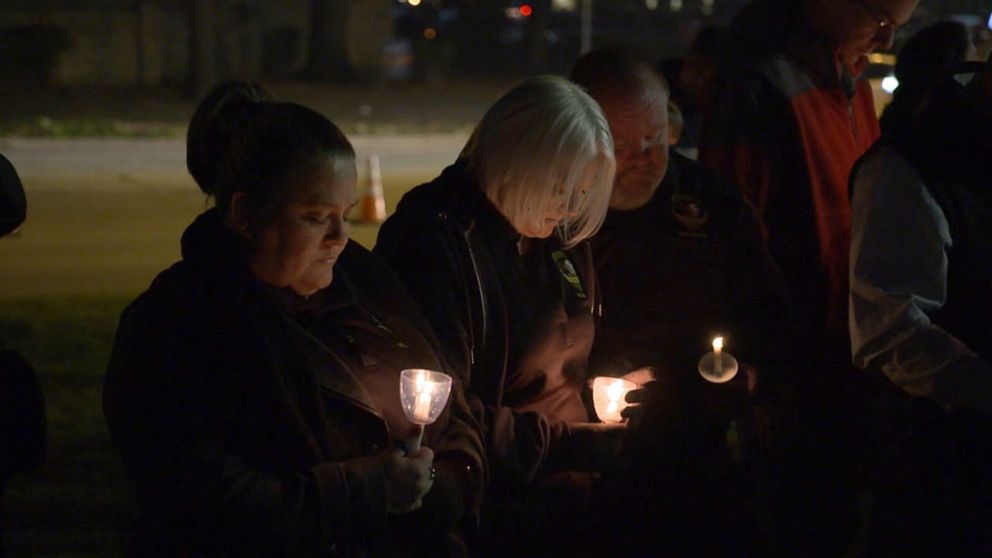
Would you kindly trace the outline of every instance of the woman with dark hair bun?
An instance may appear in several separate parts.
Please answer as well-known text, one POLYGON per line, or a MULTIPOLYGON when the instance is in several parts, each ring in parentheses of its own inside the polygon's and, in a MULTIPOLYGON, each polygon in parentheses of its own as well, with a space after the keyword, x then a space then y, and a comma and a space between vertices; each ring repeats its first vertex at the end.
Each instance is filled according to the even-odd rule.
POLYGON ((457 555, 466 553, 456 526, 477 507, 484 475, 481 437, 457 382, 443 415, 425 431, 421 449, 407 452, 401 442, 416 435, 416 427, 405 419, 399 399, 399 371, 408 367, 446 370, 430 328, 395 276, 368 251, 348 239, 347 211, 356 203, 355 152, 345 136, 326 117, 300 105, 276 102, 257 84, 234 82, 220 86, 200 105, 189 127, 187 163, 191 174, 216 203, 192 223, 182 237, 182 260, 163 272, 122 315, 106 379, 104 406, 113 441, 119 448, 140 509, 136 555, 339 555, 354 556, 457 555))

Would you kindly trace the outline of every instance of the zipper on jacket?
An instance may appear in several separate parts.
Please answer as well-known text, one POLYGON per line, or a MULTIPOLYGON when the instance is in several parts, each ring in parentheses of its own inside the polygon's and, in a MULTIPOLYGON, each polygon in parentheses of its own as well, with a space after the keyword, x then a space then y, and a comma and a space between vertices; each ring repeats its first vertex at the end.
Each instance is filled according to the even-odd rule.
POLYGON ((362 305, 362 310, 370 317, 376 327, 390 337, 391 339, 398 348, 406 349, 410 347, 391 329, 380 320, 378 316, 363 306, 362 305))
MULTIPOLYGON (((485 345, 488 335, 488 320, 487 303, 485 291, 474 250, 469 236, 474 228, 474 222, 464 234, 464 238, 472 266, 480 301, 481 321, 481 346, 485 351, 485 345)), ((476 346, 476 340, 473 338, 470 350, 470 357, 474 365, 475 359, 474 353, 476 346)), ((474 331, 474 327, 470 324, 469 330, 474 331)))

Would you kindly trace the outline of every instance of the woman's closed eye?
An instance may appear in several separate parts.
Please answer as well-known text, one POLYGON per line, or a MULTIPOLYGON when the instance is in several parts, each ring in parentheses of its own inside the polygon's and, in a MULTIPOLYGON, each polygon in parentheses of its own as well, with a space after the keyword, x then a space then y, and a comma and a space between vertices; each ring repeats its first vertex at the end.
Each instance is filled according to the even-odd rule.
POLYGON ((326 225, 330 223, 330 214, 306 214, 303 219, 313 224, 320 225, 326 225))
POLYGON ((352 221, 354 211, 358 204, 358 201, 353 202, 344 210, 343 219, 344 222, 349 223, 352 221))

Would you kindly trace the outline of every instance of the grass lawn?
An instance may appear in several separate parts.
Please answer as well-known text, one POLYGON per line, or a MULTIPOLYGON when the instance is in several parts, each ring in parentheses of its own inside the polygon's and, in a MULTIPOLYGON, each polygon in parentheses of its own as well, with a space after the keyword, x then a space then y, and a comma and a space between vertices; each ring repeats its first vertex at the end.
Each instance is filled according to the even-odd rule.
POLYGON ((8 549, 12 556, 90 555, 101 556, 120 554, 129 524, 134 515, 133 504, 124 481, 120 463, 110 443, 101 408, 102 381, 119 313, 129 300, 121 296, 51 297, 0 301, 0 337, 6 346, 18 351, 35 366, 46 398, 48 427, 48 452, 45 467, 39 473, 16 477, 8 484, 5 498, 8 549))
MULTIPOLYGON (((174 183, 106 185, 122 178, 109 177, 105 179, 87 179, 68 186, 48 180, 25 180, 29 211, 28 220, 18 235, 0 238, 0 299, 58 296, 95 295, 135 296, 147 287, 156 274, 180 258, 180 238, 185 227, 208 206, 204 195, 187 179, 176 179, 174 183)), ((388 212, 392 212, 403 193, 411 187, 434 177, 415 174, 391 174, 383 176, 388 212)), ((372 247, 379 229, 376 225, 353 223, 350 236, 367 247, 372 247)))

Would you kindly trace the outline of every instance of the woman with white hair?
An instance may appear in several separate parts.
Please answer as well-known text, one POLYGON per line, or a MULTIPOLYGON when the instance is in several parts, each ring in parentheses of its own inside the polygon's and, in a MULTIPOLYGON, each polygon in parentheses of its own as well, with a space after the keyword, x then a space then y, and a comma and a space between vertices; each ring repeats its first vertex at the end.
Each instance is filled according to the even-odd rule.
MULTIPOLYGON (((558 524, 580 507, 561 501, 561 494, 582 492, 561 489, 565 471, 588 471, 605 468, 619 450, 622 429, 593 423, 583 400, 597 304, 596 283, 587 239, 599 229, 607 210, 615 167, 611 134, 601 108, 582 89, 562 78, 543 76, 524 81, 496 102, 482 118, 456 162, 433 181, 409 192, 380 231, 375 251, 393 267, 422 306, 455 369, 471 371, 462 381, 485 423, 494 497, 506 501, 490 502, 490 519, 532 529, 546 544, 551 522, 558 524), (548 498, 552 492, 559 501, 554 506, 548 498)), ((489 533, 501 543, 527 544, 528 537, 499 537, 500 528, 489 533)))

